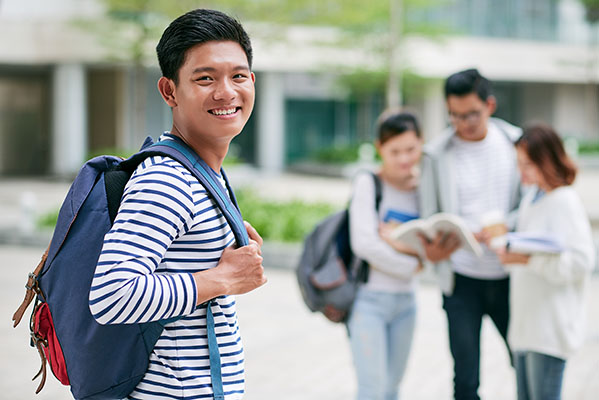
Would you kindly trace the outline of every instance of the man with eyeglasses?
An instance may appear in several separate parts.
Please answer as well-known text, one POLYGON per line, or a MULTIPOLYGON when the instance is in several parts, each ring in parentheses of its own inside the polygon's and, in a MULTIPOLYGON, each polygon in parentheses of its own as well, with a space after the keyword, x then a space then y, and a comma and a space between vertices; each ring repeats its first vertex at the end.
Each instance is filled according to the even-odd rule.
MULTIPOLYGON (((421 216, 426 217, 438 212, 448 212, 461 216, 479 240, 485 240, 484 221, 490 212, 504 220, 509 226, 510 213, 517 207, 520 197, 520 188, 513 143, 521 134, 521 129, 502 120, 491 117, 496 108, 496 101, 491 92, 490 82, 475 69, 468 69, 454 74, 448 77, 445 84, 445 94, 450 126, 442 136, 425 147, 420 190, 421 216)), ((480 356, 480 334, 483 315, 488 315, 505 341, 507 334, 509 311, 508 299, 509 291, 508 275, 495 254, 484 245, 484 255, 480 258, 463 249, 454 250, 437 238, 425 245, 428 260, 435 263, 443 293, 443 307, 447 314, 450 348, 454 361, 454 395, 456 400, 469 399, 478 399, 480 356)))

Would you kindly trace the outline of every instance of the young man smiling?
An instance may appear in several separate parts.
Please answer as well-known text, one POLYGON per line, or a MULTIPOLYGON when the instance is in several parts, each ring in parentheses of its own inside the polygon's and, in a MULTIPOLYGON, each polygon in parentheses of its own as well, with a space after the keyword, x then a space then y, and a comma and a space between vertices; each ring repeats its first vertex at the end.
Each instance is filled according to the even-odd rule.
MULTIPOLYGON (((519 182, 513 142, 522 134, 520 129, 502 120, 491 117, 496 108, 489 81, 473 68, 453 74, 446 80, 445 94, 451 127, 437 140, 426 146, 423 158, 420 191, 421 215, 427 217, 437 212, 448 212, 461 216, 480 239, 484 239, 483 227, 485 214, 492 211, 508 218, 509 213, 517 207, 519 200, 519 182)), ((487 314, 494 323, 502 337, 506 339, 509 315, 508 302, 509 288, 508 275, 494 253, 485 247, 485 254, 480 258, 462 249, 443 249, 443 244, 435 240, 429 245, 425 245, 429 260, 436 262, 443 291, 443 306, 446 312, 448 321, 450 349, 454 360, 454 399, 478 399, 480 346, 480 336, 482 317, 487 314)))
MULTIPOLYGON (((199 181, 176 160, 155 155, 147 159, 136 169, 125 189, 120 208, 113 227, 106 237, 90 292, 90 309, 98 322, 104 324, 127 324, 179 318, 166 325, 151 354, 148 370, 136 389, 128 397, 133 399, 215 398, 211 375, 207 328, 207 301, 213 299, 211 307, 220 359, 224 400, 242 399, 244 391, 244 352, 238 327, 234 295, 254 290, 266 282, 260 249, 262 240, 256 231, 245 222, 250 244, 236 249, 232 231, 216 204, 199 181)), ((205 161, 225 188, 225 178, 219 174, 231 140, 241 131, 251 114, 254 103, 254 75, 251 71, 252 51, 249 37, 237 21, 218 11, 198 9, 183 15, 172 22, 163 34, 157 47, 158 58, 163 75, 158 82, 158 89, 164 100, 172 108, 173 127, 160 137, 161 141, 180 139, 205 161)))

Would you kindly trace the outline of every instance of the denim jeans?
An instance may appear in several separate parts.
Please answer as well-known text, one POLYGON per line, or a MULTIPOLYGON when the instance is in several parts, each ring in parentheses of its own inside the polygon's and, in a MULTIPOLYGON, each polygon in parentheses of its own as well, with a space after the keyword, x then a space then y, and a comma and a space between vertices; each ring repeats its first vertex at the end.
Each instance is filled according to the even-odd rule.
POLYGON ((561 393, 562 383, 566 361, 562 359, 539 353, 526 351, 524 352, 514 352, 514 358, 516 370, 518 400, 561 400, 561 393))
POLYGON ((416 305, 414 293, 388 293, 371 291, 363 287, 358 292, 348 324, 352 352, 358 380, 357 400, 397 400, 399 395, 399 384, 404 373, 413 337, 416 315, 416 305))
POLYGON ((509 317, 509 278, 494 280, 484 280, 467 277, 459 274, 455 274, 455 288, 451 296, 443 296, 443 306, 447 314, 449 334, 450 349, 454 360, 454 396, 456 400, 480 400, 478 394, 480 362, 480 334, 483 315, 489 315, 507 345, 507 333, 509 317))

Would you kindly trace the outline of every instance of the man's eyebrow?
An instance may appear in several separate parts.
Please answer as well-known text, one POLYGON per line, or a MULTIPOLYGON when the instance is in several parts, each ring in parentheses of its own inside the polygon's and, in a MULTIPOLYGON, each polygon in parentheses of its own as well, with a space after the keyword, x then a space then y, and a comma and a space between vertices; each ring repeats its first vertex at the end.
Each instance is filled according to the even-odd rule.
MULTIPOLYGON (((213 67, 197 67, 199 68, 195 68, 192 72, 192 74, 195 74, 205 72, 215 72, 217 69, 213 67)), ((244 65, 239 65, 233 68, 234 71, 238 71, 242 70, 244 71, 248 71, 250 70, 248 66, 244 65)))

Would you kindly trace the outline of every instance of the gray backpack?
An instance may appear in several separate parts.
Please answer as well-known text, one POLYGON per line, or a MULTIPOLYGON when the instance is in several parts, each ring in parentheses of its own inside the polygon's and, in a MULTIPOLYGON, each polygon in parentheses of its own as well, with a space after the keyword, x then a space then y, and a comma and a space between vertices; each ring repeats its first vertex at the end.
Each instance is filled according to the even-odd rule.
MULTIPOLYGON (((349 212, 347 208, 327 217, 318 224, 310 234, 305 237, 303 251, 296 272, 301 293, 304 301, 310 310, 322 312, 328 319, 334 322, 346 322, 352 307, 359 284, 368 280, 368 263, 353 254, 350 244, 349 219, 349 212)), ((375 184, 375 205, 377 212, 382 196, 382 190, 380 178, 376 174, 372 173, 375 184)))

